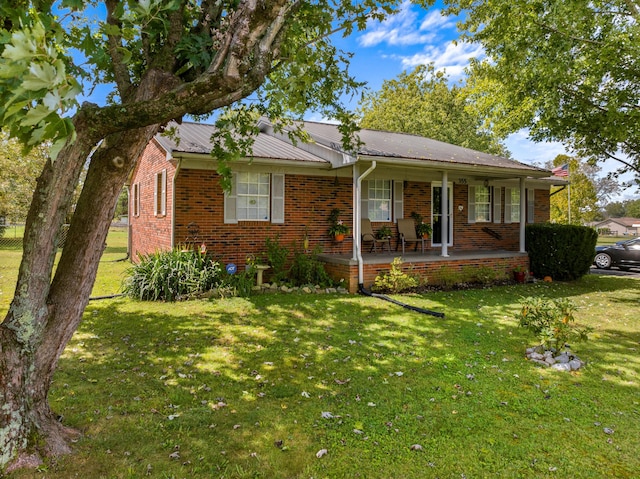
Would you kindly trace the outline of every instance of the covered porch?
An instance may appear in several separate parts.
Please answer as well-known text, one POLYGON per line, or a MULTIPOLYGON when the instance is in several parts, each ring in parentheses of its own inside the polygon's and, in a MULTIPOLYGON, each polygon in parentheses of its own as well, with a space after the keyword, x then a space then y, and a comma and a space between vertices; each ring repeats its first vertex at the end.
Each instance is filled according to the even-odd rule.
MULTIPOLYGON (((440 248, 427 250, 423 253, 419 251, 407 250, 403 256, 401 251, 387 251, 362 254, 362 283, 365 288, 369 288, 373 285, 375 277, 390 270, 392 261, 397 257, 401 257, 403 262, 402 269, 406 273, 426 278, 428 284, 440 284, 453 274, 468 274, 479 268, 490 268, 496 273, 497 277, 511 277, 514 268, 520 266, 529 269, 529 258, 527 253, 502 250, 472 251, 461 251, 449 250, 448 256, 442 256, 440 248)), ((344 287, 352 293, 358 292, 359 276, 359 259, 347 254, 320 254, 317 258, 325 263, 325 268, 334 280, 345 282, 344 287)))

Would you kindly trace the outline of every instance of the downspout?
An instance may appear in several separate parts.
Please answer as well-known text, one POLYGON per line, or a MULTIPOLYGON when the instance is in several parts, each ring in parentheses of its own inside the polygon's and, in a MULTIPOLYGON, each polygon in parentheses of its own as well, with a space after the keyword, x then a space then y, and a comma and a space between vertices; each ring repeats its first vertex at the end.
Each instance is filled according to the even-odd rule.
POLYGON ((369 168, 363 174, 358 176, 356 186, 356 201, 354 206, 355 214, 354 243, 356 243, 358 270, 358 280, 359 288, 362 288, 364 279, 363 266, 363 261, 361 249, 361 237, 360 233, 361 223, 361 190, 362 180, 370 174, 377 167, 377 162, 374 160, 369 168))
MULTIPOLYGON (((358 289, 360 293, 367 296, 385 300, 405 308, 409 310, 442 318, 445 313, 433 311, 418 307, 409 305, 396 300, 385 295, 373 293, 364 288, 363 260, 361 250, 361 236, 360 232, 361 226, 361 190, 362 180, 368 176, 378 165, 374 159, 370 168, 366 170, 363 174, 358 176, 355 183, 356 189, 354 211, 354 244, 356 244, 356 249, 358 265, 358 289)), ((358 170, 354 164, 354 179, 358 170)))
POLYGON ((176 184, 178 175, 181 169, 182 158, 179 158, 177 166, 173 176, 172 185, 172 202, 171 209, 172 213, 171 224, 171 249, 173 250, 175 247, 175 240, 176 234, 175 230, 176 216, 176 184))
POLYGON ((526 250, 525 243, 526 242, 525 235, 525 228, 527 220, 526 215, 527 210, 526 199, 527 201, 526 191, 525 178, 521 176, 520 181, 520 225, 519 234, 520 252, 525 254, 526 250))

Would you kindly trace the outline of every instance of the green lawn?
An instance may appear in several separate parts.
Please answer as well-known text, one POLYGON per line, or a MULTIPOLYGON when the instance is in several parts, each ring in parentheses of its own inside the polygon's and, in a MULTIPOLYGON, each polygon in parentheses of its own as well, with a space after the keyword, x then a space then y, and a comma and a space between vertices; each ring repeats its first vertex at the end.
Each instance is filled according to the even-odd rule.
MULTIPOLYGON (((91 301, 82 324, 60 361, 49 401, 66 423, 84 432, 74 454, 35 472, 21 472, 9 477, 174 478, 443 478, 514 477, 634 478, 640 469, 640 326, 638 322, 639 280, 591 275, 573 283, 542 283, 457 292, 444 292, 402 297, 407 303, 447 313, 444 319, 421 315, 371 297, 335 295, 274 294, 212 301, 205 300, 176 303, 144 303, 123 299, 91 301), (579 307, 578 322, 595 328, 590 341, 574 345, 573 350, 589 364, 578 373, 563 373, 539 367, 523 358, 525 348, 535 340, 513 320, 522 296, 570 297, 579 307)), ((123 256, 119 242, 112 239, 93 295, 114 293, 126 263, 109 261, 123 256)), ((18 252, 0 250, 0 314, 8 308, 8 277, 16 274, 18 252)))

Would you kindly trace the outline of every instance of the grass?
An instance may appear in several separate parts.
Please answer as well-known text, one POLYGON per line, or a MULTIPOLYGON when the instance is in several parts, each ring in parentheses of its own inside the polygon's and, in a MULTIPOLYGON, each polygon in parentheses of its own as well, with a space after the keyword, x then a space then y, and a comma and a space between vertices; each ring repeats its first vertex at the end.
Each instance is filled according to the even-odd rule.
MULTIPOLYGON (((574 283, 543 283, 401 297, 407 303, 447 313, 444 319, 421 315, 371 297, 334 295, 258 295, 250 298, 174 303, 141 303, 122 298, 90 302, 81 326, 61 358, 49 400, 66 424, 84 431, 73 455, 35 471, 15 473, 11 478, 144 478, 347 478, 574 477, 578 478, 635 477, 640 469, 640 366, 639 283, 636 279, 590 275, 574 283), (578 305, 577 323, 595 328, 590 341, 573 345, 573 350, 589 364, 578 373, 561 373, 524 361, 524 349, 535 340, 513 320, 522 296, 569 297, 578 305)), ((126 263, 103 263, 94 295, 114 293, 126 263)), ((0 287, 5 297, 5 278, 17 252, 0 250, 0 287)), ((112 259, 124 256, 109 249, 112 259)))

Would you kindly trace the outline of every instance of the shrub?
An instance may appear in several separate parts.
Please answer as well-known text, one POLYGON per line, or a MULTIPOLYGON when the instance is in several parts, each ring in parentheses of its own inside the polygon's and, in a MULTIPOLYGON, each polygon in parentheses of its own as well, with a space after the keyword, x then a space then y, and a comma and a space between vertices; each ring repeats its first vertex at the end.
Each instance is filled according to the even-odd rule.
POLYGON ((403 272, 401 267, 403 263, 401 257, 397 257, 392 261, 390 271, 384 275, 379 275, 375 278, 372 290, 379 292, 399 293, 418 286, 418 279, 403 272))
POLYGON ((542 224, 532 224, 526 226, 526 248, 530 258, 530 270, 539 278, 549 276, 557 280, 572 280, 577 279, 588 273, 594 257, 596 244, 598 236, 594 228, 572 225, 542 224))
POLYGON ((440 268, 436 276, 439 283, 444 287, 448 289, 462 282, 463 282, 462 273, 449 266, 445 265, 440 268))
POLYGON ((520 326, 526 328, 537 336, 542 346, 547 350, 554 347, 558 350, 566 345, 570 339, 586 340, 591 328, 578 329, 572 324, 575 320, 574 315, 576 307, 572 301, 566 298, 554 300, 542 298, 534 298, 530 297, 524 299, 520 313, 516 317, 520 326))
POLYGON ((234 274, 223 273, 218 286, 218 293, 221 298, 226 296, 233 297, 237 296, 242 297, 247 297, 251 295, 256 284, 256 269, 250 265, 243 271, 234 273, 234 274))
POLYGON ((501 270, 492 268, 487 266, 468 266, 463 268, 462 275, 464 277, 470 282, 479 283, 483 285, 491 285, 505 278, 501 270))
POLYGON ((322 262, 317 259, 317 255, 320 251, 317 247, 310 255, 302 251, 296 251, 294 257, 293 263, 289 271, 288 280, 295 286, 301 286, 310 284, 324 286, 331 286, 333 281, 326 271, 322 262))
POLYGON ((279 235, 276 235, 274 239, 267 237, 265 241, 266 249, 266 258, 268 263, 271 267, 271 276, 273 281, 280 281, 287 277, 285 266, 290 250, 279 243, 279 235))
POLYGON ((125 295, 143 300, 156 300, 173 301, 181 297, 201 293, 213 289, 219 281, 221 269, 218 263, 197 251, 184 251, 177 248, 171 251, 157 252, 147 255, 140 255, 140 262, 127 270, 127 276, 123 283, 123 291, 125 295))

